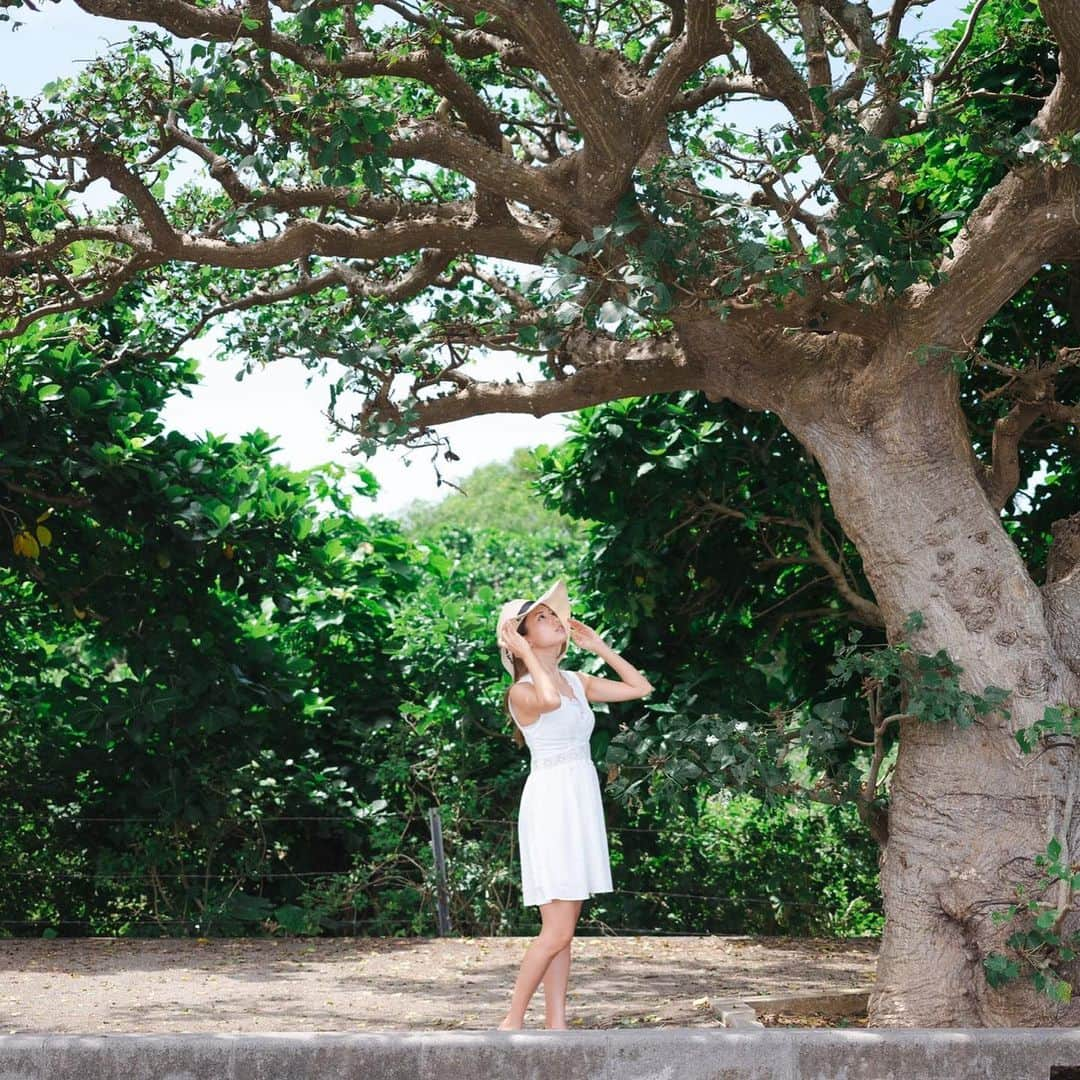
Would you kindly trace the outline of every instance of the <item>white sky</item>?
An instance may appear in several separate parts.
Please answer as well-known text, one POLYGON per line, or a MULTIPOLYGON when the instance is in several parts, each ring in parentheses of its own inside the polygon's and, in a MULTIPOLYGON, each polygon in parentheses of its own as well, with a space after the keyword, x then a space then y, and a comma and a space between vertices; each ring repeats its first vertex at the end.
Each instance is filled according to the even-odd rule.
MULTIPOLYGON (((361 462, 373 471, 382 486, 378 499, 357 504, 358 513, 395 513, 415 498, 438 499, 453 489, 438 487, 430 450, 414 452, 411 456, 400 450, 383 450, 368 460, 348 454, 348 437, 333 437, 322 413, 330 401, 325 382, 315 374, 311 387, 304 384, 311 374, 295 362, 278 361, 238 382, 234 377, 239 365, 209 359, 210 346, 199 343, 189 351, 199 357, 203 380, 190 399, 176 396, 163 412, 166 425, 196 436, 208 431, 232 438, 258 427, 279 438, 279 461, 301 469, 333 459, 348 466, 361 462)), ((12 93, 29 96, 53 79, 74 74, 80 64, 102 51, 106 44, 126 37, 124 25, 85 15, 69 0, 57 4, 42 2, 39 14, 24 10, 11 13, 24 24, 17 31, 0 22, 0 82, 12 93)), ((568 416, 556 414, 541 418, 516 414, 478 417, 443 426, 461 460, 439 465, 445 477, 456 481, 484 463, 508 460, 515 449, 560 441, 568 416)), ((923 35, 959 19, 965 5, 955 0, 935 0, 924 9, 916 9, 905 18, 904 36, 923 35)), ((481 377, 513 378, 519 369, 525 379, 539 377, 528 366, 507 356, 492 356, 471 371, 481 377)), ((771 123, 774 117, 763 112, 754 115, 743 104, 733 115, 742 127, 771 123)))

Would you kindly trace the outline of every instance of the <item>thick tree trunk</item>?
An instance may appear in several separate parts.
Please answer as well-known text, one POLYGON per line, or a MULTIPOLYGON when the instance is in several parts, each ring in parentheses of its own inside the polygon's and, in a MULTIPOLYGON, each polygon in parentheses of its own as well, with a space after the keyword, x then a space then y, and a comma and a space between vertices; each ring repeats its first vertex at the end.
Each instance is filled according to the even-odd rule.
POLYGON ((1023 755, 1012 733, 1040 719, 1047 704, 1080 704, 1080 682, 1053 641, 1041 595, 975 477, 967 433, 950 375, 931 378, 925 370, 906 387, 897 387, 880 416, 863 431, 808 418, 796 432, 822 463, 836 515, 858 548, 893 641, 911 610, 922 611, 926 626, 910 640, 924 654, 943 648, 963 667, 962 686, 979 693, 990 684, 1012 690, 1009 721, 996 714, 966 729, 910 721, 902 725, 898 760, 891 786, 889 838, 880 865, 886 924, 871 1011, 872 1024, 908 1026, 1036 1025, 1080 1022, 1080 1009, 1055 1007, 1025 981, 1003 991, 988 987, 982 959, 1000 949, 1012 928, 995 926, 990 916, 1013 899, 1013 883, 1035 876, 1034 858, 1054 834, 1080 859, 1080 808, 1064 821, 1070 785, 1078 779, 1075 750, 1064 746, 1042 754, 1023 755))
MULTIPOLYGON (((886 919, 877 982, 870 1004, 872 1024, 896 1026, 1072 1025, 1080 1021, 1080 997, 1069 1007, 1055 1006, 1025 979, 997 991, 987 985, 982 960, 993 951, 1009 952, 1003 941, 1015 927, 996 926, 990 917, 1014 899, 1014 882, 1035 880, 1034 858, 1056 834, 1076 863, 1080 858, 1080 797, 1073 812, 1069 791, 1079 777, 1072 745, 1024 755, 1013 732, 1040 719, 1047 704, 1080 704, 1080 677, 1067 661, 1080 653, 1069 616, 1053 622, 1053 607, 1070 608, 1059 586, 1047 607, 979 482, 954 377, 947 365, 906 365, 896 344, 896 357, 874 356, 874 366, 892 372, 877 394, 858 382, 871 366, 837 358, 813 377, 795 372, 783 398, 771 406, 823 466, 836 516, 860 553, 892 641, 899 637, 908 614, 918 609, 926 622, 909 640, 921 654, 944 649, 963 669, 962 688, 981 693, 989 684, 1011 690, 1010 719, 994 713, 968 728, 908 721, 901 728, 898 762, 891 783, 888 838, 880 864, 886 919)), ((724 385, 717 390, 757 408, 750 383, 741 394, 724 385)), ((691 333, 683 336, 691 350, 706 344, 691 333)), ((1078 928, 1075 910, 1065 927, 1078 928)))

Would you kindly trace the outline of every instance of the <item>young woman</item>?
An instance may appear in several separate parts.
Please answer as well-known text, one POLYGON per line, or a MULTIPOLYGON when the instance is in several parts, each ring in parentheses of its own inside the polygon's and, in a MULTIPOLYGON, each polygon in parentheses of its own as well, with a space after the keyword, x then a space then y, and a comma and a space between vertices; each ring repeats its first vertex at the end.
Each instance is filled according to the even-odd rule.
POLYGON ((544 987, 546 1029, 566 1029, 566 1000, 572 941, 583 900, 593 894, 613 890, 599 783, 588 745, 595 719, 589 703, 633 700, 648 695, 653 689, 648 680, 583 623, 571 617, 565 585, 560 580, 538 600, 509 600, 499 614, 498 635, 503 664, 514 679, 505 701, 517 741, 530 747, 531 768, 522 792, 518 818, 518 830, 524 904, 540 906, 542 929, 523 957, 509 1009, 498 1030, 521 1029, 530 1000, 542 980, 544 987), (615 680, 559 668, 570 638, 578 646, 603 658, 620 678, 615 680))

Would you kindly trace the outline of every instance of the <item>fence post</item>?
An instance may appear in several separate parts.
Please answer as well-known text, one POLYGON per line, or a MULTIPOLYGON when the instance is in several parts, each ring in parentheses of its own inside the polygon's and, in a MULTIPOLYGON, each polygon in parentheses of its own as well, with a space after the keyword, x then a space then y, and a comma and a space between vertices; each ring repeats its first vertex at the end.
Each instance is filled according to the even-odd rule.
POLYGON ((448 895, 445 858, 443 844, 440 815, 437 808, 431 807, 428 812, 436 880, 438 923, 439 936, 448 936, 451 931, 448 906, 448 895))

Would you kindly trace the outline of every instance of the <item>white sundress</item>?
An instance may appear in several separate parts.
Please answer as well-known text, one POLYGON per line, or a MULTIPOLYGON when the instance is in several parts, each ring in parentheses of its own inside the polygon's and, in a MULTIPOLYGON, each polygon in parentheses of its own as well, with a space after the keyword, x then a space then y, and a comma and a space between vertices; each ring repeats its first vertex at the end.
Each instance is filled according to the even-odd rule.
MULTIPOLYGON (((589 739, 596 720, 585 695, 583 682, 575 671, 563 671, 575 694, 572 698, 562 695, 560 706, 529 725, 519 726, 530 752, 531 767, 522 792, 517 821, 524 906, 544 904, 554 899, 586 900, 591 894, 613 891, 603 808, 597 771, 591 759, 589 739)), ((519 681, 534 681, 527 673, 519 681)))

